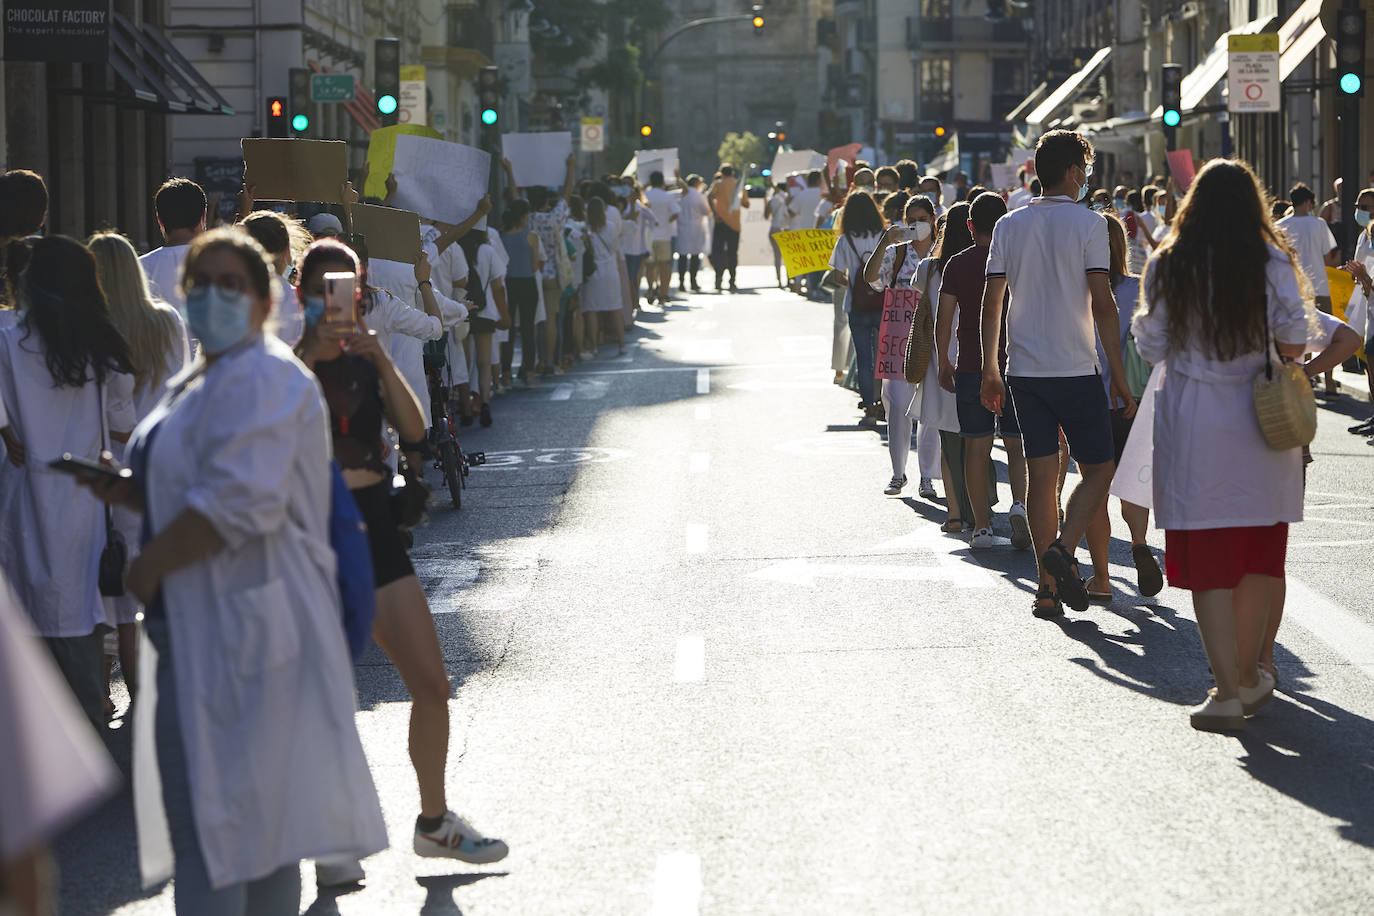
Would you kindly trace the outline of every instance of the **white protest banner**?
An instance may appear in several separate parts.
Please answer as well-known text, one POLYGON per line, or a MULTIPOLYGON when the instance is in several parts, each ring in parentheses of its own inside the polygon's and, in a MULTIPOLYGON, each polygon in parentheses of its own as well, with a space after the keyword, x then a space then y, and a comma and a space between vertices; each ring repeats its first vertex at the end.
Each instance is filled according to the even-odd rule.
POLYGON ((636 176, 641 186, 649 186, 649 176, 656 171, 660 172, 664 175, 665 181, 670 181, 679 167, 678 147, 665 149, 643 150, 636 154, 636 176))
POLYGON ((567 161, 572 151, 572 136, 568 131, 536 133, 515 133, 502 135, 502 154, 510 163, 515 183, 519 187, 543 186, 548 187, 562 187, 567 175, 567 161))
POLYGON ((397 192, 391 203, 395 208, 413 211, 426 218, 453 224, 460 223, 473 214, 479 201, 489 192, 490 154, 485 151, 452 142, 405 134, 397 135, 392 171, 397 183, 397 192))
POLYGON ((1165 381, 1166 371, 1165 364, 1161 362, 1155 365, 1134 418, 1130 433, 1111 485, 1110 493, 1124 501, 1146 508, 1153 508, 1153 423, 1156 394, 1165 381))
POLYGON ((637 174, 638 157, 638 153, 635 153, 620 174, 620 177, 628 177, 637 174))
POLYGON ((825 155, 808 149, 800 150, 779 151, 776 155, 771 168, 771 175, 775 176, 775 180, 779 180, 795 172, 805 172, 822 169, 826 166, 827 159, 825 155))
POLYGON ((991 174, 992 188, 996 190, 1015 190, 1020 186, 1017 176, 1017 167, 1013 164, 993 164, 990 166, 991 174))

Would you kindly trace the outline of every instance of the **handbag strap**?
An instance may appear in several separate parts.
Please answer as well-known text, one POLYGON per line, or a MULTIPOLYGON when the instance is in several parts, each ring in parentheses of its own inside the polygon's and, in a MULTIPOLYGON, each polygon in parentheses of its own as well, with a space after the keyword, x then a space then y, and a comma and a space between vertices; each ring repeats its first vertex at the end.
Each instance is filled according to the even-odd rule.
MULTIPOLYGON (((97 376, 96 383, 99 415, 98 419, 101 429, 101 445, 102 453, 109 450, 109 442, 107 422, 104 410, 105 401, 103 388, 104 384, 97 376)), ((107 502, 103 504, 106 522, 107 538, 109 533, 113 529, 112 506, 107 502)))

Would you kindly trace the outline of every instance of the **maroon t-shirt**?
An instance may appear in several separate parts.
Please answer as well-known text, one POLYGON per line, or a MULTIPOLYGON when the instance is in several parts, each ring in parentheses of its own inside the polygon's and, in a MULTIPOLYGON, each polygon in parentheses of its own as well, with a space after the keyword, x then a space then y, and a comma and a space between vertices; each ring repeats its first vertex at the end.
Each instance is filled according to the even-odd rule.
MULTIPOLYGON (((943 273, 939 295, 952 295, 958 303, 956 335, 958 346, 958 355, 955 370, 960 373, 981 373, 981 305, 985 282, 985 270, 989 252, 989 247, 975 245, 955 255, 949 260, 943 273)), ((1001 334, 999 344, 999 366, 1004 372, 1007 358, 1006 341, 1007 302, 1004 295, 1001 334)))

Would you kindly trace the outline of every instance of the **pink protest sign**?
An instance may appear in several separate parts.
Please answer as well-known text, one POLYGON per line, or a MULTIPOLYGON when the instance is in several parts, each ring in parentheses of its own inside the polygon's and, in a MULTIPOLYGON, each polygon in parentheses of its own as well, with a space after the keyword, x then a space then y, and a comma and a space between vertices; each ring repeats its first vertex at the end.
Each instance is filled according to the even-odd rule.
POLYGON ((1195 175, 1195 167, 1191 150, 1177 150, 1166 153, 1169 167, 1172 176, 1178 185, 1181 191, 1187 191, 1195 175))
POLYGON ((833 176, 840 159, 848 163, 849 172, 852 173, 855 160, 862 147, 860 143, 853 143, 830 149, 827 155, 827 164, 826 169, 827 175, 833 176))
POLYGON ((875 378, 880 379, 905 380, 904 361, 909 337, 920 296, 919 291, 911 288, 885 290, 883 313, 878 335, 875 378))

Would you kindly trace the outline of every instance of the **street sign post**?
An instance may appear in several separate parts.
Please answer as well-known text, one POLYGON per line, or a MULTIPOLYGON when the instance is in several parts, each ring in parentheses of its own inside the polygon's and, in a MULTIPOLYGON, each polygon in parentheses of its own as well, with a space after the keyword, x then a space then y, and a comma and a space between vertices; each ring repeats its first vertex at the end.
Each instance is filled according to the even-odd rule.
POLYGON ((1233 34, 1228 36, 1228 111, 1235 113, 1275 113, 1281 110, 1280 49, 1280 36, 1275 33, 1260 34, 1233 34))
POLYGON ((351 74, 313 73, 310 82, 310 100, 316 103, 328 103, 351 102, 355 100, 356 86, 355 76, 351 74))
POLYGON ((599 152, 604 150, 605 137, 604 130, 604 119, 600 117, 584 117, 581 121, 581 142, 580 147, 583 152, 599 152))
POLYGON ((409 65, 400 67, 400 107, 398 123, 407 124, 427 124, 427 117, 425 67, 421 65, 409 65))

